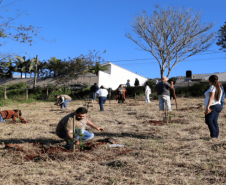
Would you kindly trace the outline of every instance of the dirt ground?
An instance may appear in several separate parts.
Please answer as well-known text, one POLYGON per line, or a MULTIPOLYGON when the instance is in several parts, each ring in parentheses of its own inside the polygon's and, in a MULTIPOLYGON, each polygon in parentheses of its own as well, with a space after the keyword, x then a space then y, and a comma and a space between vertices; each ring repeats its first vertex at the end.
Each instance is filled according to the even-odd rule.
POLYGON ((156 124, 156 120, 162 122, 164 113, 159 111, 157 100, 151 100, 151 104, 146 104, 144 100, 136 101, 127 99, 125 104, 118 104, 115 100, 107 101, 104 106, 105 112, 99 112, 99 106, 96 102, 89 105, 88 119, 97 125, 105 129, 103 133, 87 127, 87 129, 95 134, 93 148, 82 151, 77 147, 74 153, 63 148, 65 142, 55 135, 55 129, 58 122, 61 118, 79 107, 84 106, 86 101, 73 101, 68 104, 68 111, 63 111, 54 105, 54 103, 39 103, 12 105, 0 108, 3 110, 20 108, 23 114, 22 116, 30 122, 25 124, 19 123, 14 124, 6 123, 0 123, 0 180, 1 184, 16 184, 69 185, 80 184, 88 185, 92 184, 101 185, 154 184, 163 185, 167 184, 190 185, 226 184, 226 108, 224 108, 219 117, 220 137, 215 141, 209 140, 209 131, 204 121, 204 117, 203 98, 178 98, 178 111, 175 110, 175 101, 171 100, 173 110, 171 114, 171 123, 156 124), (125 147, 110 147, 108 143, 103 143, 98 145, 97 140, 106 138, 112 136, 117 144, 123 144, 125 147))

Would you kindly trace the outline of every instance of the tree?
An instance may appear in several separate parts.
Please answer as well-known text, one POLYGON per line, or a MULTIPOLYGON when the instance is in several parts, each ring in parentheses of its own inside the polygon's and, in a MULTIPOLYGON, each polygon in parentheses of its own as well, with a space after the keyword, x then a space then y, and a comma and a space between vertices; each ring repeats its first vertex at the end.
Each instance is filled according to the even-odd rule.
POLYGON ((25 79, 27 74, 28 73, 32 73, 32 70, 34 70, 34 66, 36 62, 36 58, 25 60, 25 57, 15 56, 16 60, 15 70, 16 72, 20 72, 21 73, 21 77, 22 79, 22 74, 25 73, 25 79))
MULTIPOLYGON (((69 60, 58 60, 54 68, 54 72, 55 76, 54 79, 56 80, 55 87, 52 93, 54 92, 57 86, 62 85, 66 85, 72 80, 76 79, 80 76, 82 76, 87 73, 88 69, 88 66, 92 65, 92 61, 88 58, 84 58, 86 57, 82 55, 80 57, 74 58, 70 58, 69 56, 69 60)), ((52 68, 50 71, 47 63, 47 69, 40 73, 40 75, 44 80, 48 78, 52 78, 53 77, 52 68)))
POLYGON ((218 41, 216 44, 221 47, 220 50, 224 50, 222 51, 226 52, 226 21, 225 24, 222 26, 221 26, 220 30, 219 30, 217 35, 218 41))
POLYGON ((201 22, 201 12, 197 13, 191 9, 179 8, 172 7, 160 8, 156 4, 156 10, 151 17, 147 16, 144 10, 141 15, 136 15, 133 20, 131 24, 133 31, 137 36, 137 38, 128 32, 125 36, 130 39, 139 46, 142 50, 150 52, 158 62, 160 67, 160 73, 162 78, 164 76, 164 72, 168 69, 168 78, 173 68, 180 62, 198 53, 206 51, 211 45, 213 43, 214 33, 210 31, 214 24, 215 23, 203 24, 201 22))
POLYGON ((108 67, 106 66, 100 66, 102 65, 98 62, 96 62, 96 64, 94 66, 90 67, 90 68, 88 72, 95 74, 98 76, 99 71, 104 71, 108 70, 108 67))

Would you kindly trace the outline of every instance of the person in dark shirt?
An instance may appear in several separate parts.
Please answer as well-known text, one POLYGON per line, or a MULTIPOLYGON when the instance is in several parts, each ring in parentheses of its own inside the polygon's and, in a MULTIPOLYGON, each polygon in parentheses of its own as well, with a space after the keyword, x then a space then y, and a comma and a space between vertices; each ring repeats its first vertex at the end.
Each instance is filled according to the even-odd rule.
POLYGON ((167 109, 170 111, 172 111, 171 107, 170 96, 170 89, 174 88, 172 87, 171 86, 168 82, 169 79, 167 77, 163 77, 161 82, 159 82, 156 86, 157 88, 157 92, 159 100, 159 106, 160 110, 164 110, 164 103, 168 104, 167 105, 167 109))
POLYGON ((93 101, 97 100, 96 99, 96 93, 99 89, 97 85, 97 83, 94 83, 93 87, 92 85, 91 88, 90 101, 92 100, 93 101))
POLYGON ((135 80, 134 86, 135 84, 135 86, 139 86, 139 81, 136 77, 135 80))

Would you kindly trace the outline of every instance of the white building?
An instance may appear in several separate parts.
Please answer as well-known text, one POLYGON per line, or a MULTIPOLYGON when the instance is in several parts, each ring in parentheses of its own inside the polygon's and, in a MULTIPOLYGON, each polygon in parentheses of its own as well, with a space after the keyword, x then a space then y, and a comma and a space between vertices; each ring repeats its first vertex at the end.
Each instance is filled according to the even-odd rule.
POLYGON ((104 85, 107 88, 111 88, 114 90, 121 84, 126 84, 128 79, 129 81, 130 79, 130 85, 133 86, 134 86, 135 80, 136 77, 139 81, 140 86, 145 84, 144 83, 149 79, 135 73, 121 67, 110 62, 106 62, 108 63, 102 64, 102 66, 106 66, 108 67, 108 71, 99 71, 98 78, 98 83, 97 81, 98 86, 104 85))
MULTIPOLYGON (((218 81, 221 82, 226 82, 226 72, 220 73, 216 72, 217 73, 214 73, 214 75, 219 76, 218 77, 218 81)), ((205 75, 207 76, 202 77, 202 80, 208 81, 209 77, 212 75, 213 75, 213 74, 211 74, 209 75, 205 75)))

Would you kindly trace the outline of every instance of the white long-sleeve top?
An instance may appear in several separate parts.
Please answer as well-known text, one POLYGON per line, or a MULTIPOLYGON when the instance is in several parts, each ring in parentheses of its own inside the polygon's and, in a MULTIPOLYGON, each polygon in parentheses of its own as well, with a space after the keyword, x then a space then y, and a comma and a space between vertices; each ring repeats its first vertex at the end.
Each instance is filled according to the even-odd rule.
POLYGON ((147 84, 145 88, 145 93, 147 94, 151 94, 151 90, 149 86, 147 84))

